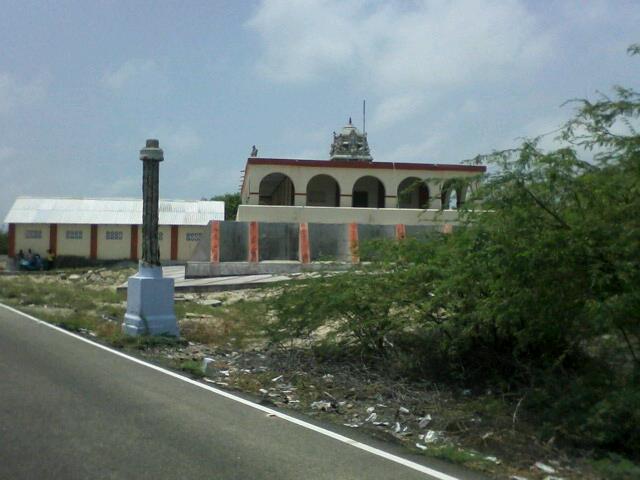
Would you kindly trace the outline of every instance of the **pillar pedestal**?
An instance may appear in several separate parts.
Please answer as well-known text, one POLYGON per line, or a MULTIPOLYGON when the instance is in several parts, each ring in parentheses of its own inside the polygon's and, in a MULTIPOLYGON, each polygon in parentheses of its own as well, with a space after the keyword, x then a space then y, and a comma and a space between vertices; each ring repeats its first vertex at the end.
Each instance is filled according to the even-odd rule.
POLYGON ((163 278, 161 266, 149 266, 141 263, 137 274, 129 278, 127 290, 127 309, 122 329, 125 334, 136 336, 141 335, 161 335, 180 336, 174 309, 174 278, 163 278))

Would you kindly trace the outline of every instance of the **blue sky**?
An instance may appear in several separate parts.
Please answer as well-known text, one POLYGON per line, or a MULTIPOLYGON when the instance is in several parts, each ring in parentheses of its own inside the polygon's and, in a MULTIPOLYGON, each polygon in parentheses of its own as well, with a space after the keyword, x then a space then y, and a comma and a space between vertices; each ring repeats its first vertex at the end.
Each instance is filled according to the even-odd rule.
POLYGON ((260 156, 327 159, 332 132, 344 125, 350 115, 360 127, 362 99, 367 99, 367 130, 374 160, 455 163, 478 154, 515 146, 520 138, 552 131, 571 115, 571 107, 560 107, 567 98, 591 97, 615 84, 638 88, 640 60, 626 55, 627 45, 639 42, 640 2, 616 0, 376 1, 318 0, 143 2, 138 0, 89 2, 3 1, 0 19, 0 220, 18 195, 117 196, 140 197, 141 164, 136 157, 146 138, 158 137, 167 159, 161 166, 161 197, 195 199, 238 190, 243 166, 254 143, 260 156))

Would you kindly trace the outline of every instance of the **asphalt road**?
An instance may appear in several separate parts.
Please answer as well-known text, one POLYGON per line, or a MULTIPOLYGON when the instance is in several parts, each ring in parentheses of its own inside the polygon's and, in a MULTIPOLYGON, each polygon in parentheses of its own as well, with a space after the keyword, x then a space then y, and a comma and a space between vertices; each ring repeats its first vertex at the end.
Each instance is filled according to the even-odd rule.
MULTIPOLYGON (((0 479, 333 479, 423 479, 437 478, 309 429, 209 391, 104 350, 0 307, 0 479)), ((399 453, 403 457, 465 480, 479 477, 399 453)), ((376 448, 381 445, 365 440, 376 448)), ((394 454, 393 447, 383 447, 394 454)))

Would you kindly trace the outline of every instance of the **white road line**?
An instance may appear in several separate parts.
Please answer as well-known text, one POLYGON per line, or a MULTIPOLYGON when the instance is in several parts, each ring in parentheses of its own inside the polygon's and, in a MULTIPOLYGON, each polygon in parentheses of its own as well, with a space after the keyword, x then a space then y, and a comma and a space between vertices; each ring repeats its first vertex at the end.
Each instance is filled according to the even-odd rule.
POLYGON ((0 302, 0 306, 10 311, 64 334, 143 366, 147 367, 167 375, 255 409, 316 432, 336 440, 417 471, 431 476, 439 480, 463 480, 458 478, 371 446, 334 432, 253 402, 240 397, 223 390, 218 389, 158 366, 116 350, 44 321, 0 302))

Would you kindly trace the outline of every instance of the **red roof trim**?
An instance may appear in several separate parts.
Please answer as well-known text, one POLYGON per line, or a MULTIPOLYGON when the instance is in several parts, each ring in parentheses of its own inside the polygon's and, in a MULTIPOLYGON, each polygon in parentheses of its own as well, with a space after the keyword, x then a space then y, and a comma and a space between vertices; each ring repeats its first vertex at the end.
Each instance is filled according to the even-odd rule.
POLYGON ((259 158, 251 157, 247 159, 247 165, 275 165, 298 166, 311 167, 334 168, 394 169, 397 170, 421 170, 444 171, 457 171, 481 173, 486 172, 486 166, 478 166, 454 164, 409 163, 377 162, 352 162, 340 161, 318 160, 285 159, 267 158, 259 158))

